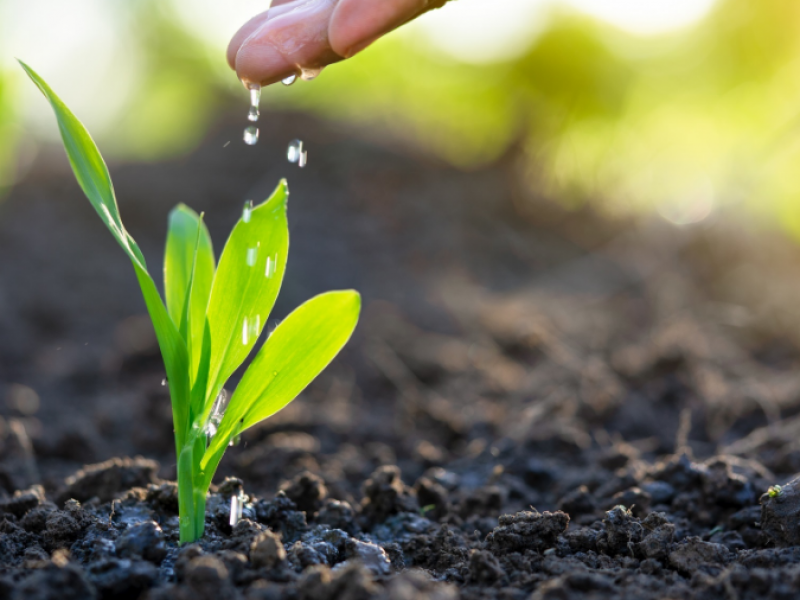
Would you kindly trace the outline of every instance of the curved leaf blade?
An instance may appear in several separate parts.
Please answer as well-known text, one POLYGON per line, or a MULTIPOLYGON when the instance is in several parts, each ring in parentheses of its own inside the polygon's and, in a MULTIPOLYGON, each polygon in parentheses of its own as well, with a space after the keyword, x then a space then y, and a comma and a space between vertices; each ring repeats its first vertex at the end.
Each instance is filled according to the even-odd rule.
POLYGON ((205 393, 205 411, 209 412, 212 402, 226 381, 247 357, 264 327, 277 297, 285 271, 289 242, 286 208, 289 188, 283 180, 269 199, 251 210, 237 222, 223 250, 214 278, 207 313, 207 323, 210 346, 208 353, 208 381, 205 393))
POLYGON ((186 344, 169 315, 151 276, 138 262, 132 261, 151 321, 152 321, 166 370, 172 407, 176 444, 178 448, 183 447, 189 428, 190 385, 189 380, 189 358, 186 344))
POLYGON ((233 395, 217 432, 203 457, 201 467, 212 474, 231 437, 278 412, 293 400, 333 359, 350 338, 358 321, 361 303, 359 294, 352 290, 325 293, 310 299, 292 312, 276 329, 263 346, 244 375, 233 395))
POLYGON ((199 363, 205 317, 215 270, 215 260, 212 242, 207 228, 200 215, 184 204, 179 204, 169 213, 168 232, 164 263, 164 285, 167 308, 171 318, 185 338, 193 359, 193 374, 195 374, 199 363))
POLYGON ((23 62, 19 61, 21 66, 50 103, 55 113, 63 142, 71 167, 80 186, 98 214, 122 248, 134 262, 141 262, 141 266, 146 268, 138 248, 133 240, 127 233, 121 221, 112 182, 105 162, 91 136, 83 125, 38 74, 23 62))
POLYGON ((132 262, 150 316, 153 324, 168 376, 176 431, 176 443, 181 447, 187 431, 190 387, 188 377, 188 355, 185 343, 168 313, 152 278, 147 270, 143 256, 138 246, 122 224, 110 176, 106 165, 96 145, 84 126, 44 81, 40 76, 20 60, 22 67, 44 95, 53 108, 59 127, 66 152, 77 181, 100 217, 132 262))

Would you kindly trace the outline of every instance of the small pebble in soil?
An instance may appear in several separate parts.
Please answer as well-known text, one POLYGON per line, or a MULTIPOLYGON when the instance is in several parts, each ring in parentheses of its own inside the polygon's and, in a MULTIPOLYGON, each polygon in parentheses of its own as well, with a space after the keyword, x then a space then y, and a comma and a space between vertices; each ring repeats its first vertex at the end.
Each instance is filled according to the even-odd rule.
POLYGON ((282 562, 286 559, 286 552, 279 536, 271 531, 264 531, 256 536, 252 543, 250 551, 250 559, 254 566, 258 568, 264 567, 271 568, 282 562))
POLYGON ((121 558, 141 558, 159 564, 167 554, 167 550, 164 539, 164 535, 158 524, 152 521, 147 521, 127 528, 116 541, 115 545, 117 555, 121 558))

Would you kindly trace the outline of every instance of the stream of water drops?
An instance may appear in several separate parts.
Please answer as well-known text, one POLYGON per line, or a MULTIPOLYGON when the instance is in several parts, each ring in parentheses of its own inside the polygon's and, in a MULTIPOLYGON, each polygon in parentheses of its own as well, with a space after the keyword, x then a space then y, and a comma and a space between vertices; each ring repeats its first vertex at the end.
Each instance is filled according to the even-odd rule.
MULTIPOLYGON (((250 84, 248 87, 250 95, 250 106, 248 112, 248 120, 253 123, 257 122, 260 116, 260 108, 261 86, 257 84, 250 84)), ((253 145, 257 143, 259 136, 259 129, 254 125, 249 125, 244 129, 243 139, 246 144, 253 145)))

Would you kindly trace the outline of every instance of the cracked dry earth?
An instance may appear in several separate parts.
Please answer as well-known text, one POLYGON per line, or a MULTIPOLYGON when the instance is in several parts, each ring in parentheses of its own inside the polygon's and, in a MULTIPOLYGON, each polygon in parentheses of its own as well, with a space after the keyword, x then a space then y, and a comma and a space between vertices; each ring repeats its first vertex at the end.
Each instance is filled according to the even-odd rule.
POLYGON ((649 221, 611 221, 587 211, 567 212, 522 191, 516 153, 480 170, 465 174, 407 151, 358 139, 358 135, 295 115, 272 115, 276 132, 253 150, 223 145, 241 123, 222 122, 203 147, 181 162, 112 166, 124 218, 152 264, 157 264, 167 210, 180 199, 205 212, 218 250, 245 197, 265 195, 285 170, 281 157, 286 141, 299 135, 318 152, 292 187, 290 263, 276 318, 318 290, 354 286, 363 292, 365 309, 357 335, 339 359, 291 407, 245 435, 223 462, 208 504, 207 533, 198 543, 179 548, 169 405, 160 359, 129 267, 74 186, 60 154, 46 154, 0 207, 0 416, 0 599, 457 599, 794 599, 800 589, 800 489, 790 481, 800 470, 800 328, 798 316, 800 249, 773 232, 754 232, 725 215, 696 229, 680 230, 649 221), (230 497, 244 489, 243 520, 230 527, 230 497))

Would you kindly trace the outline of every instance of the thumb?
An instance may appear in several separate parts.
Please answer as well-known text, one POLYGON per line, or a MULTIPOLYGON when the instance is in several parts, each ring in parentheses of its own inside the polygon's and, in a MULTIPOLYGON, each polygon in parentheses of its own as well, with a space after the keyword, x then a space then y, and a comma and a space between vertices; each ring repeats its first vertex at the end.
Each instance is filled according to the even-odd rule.
POLYGON ((331 19, 329 33, 329 38, 332 49, 339 55, 348 58, 362 50, 382 36, 429 10, 443 6, 447 0, 368 0, 339 0, 331 19))

